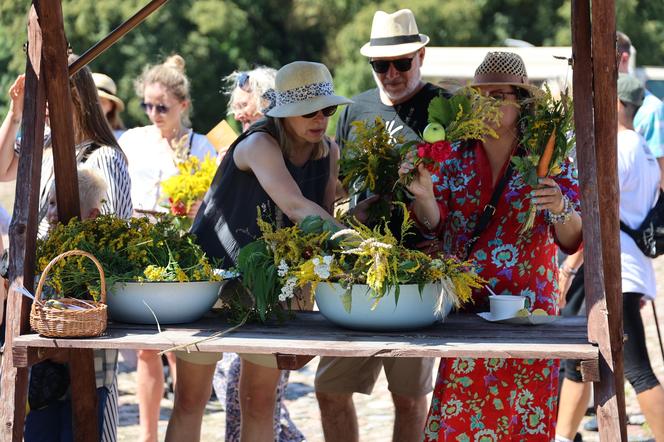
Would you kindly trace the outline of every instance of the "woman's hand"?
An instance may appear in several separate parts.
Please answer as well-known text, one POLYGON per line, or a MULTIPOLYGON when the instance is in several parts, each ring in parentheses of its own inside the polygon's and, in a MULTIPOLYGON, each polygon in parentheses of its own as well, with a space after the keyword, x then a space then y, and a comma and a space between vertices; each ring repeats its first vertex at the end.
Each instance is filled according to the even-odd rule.
POLYGON ((186 216, 190 219, 193 220, 196 216, 202 204, 202 199, 199 199, 192 204, 186 216))
MULTIPOLYGON (((417 167, 417 171, 415 174, 413 179, 407 187, 407 190, 417 199, 434 199, 433 184, 432 178, 430 173, 421 162, 417 167)), ((399 168, 399 176, 401 177, 410 173, 415 167, 413 160, 413 153, 409 152, 399 168)))
POLYGON ((372 195, 365 199, 360 202, 351 209, 350 213, 359 223, 365 224, 368 220, 368 209, 381 198, 379 195, 372 195))
POLYGON ((11 101, 10 104, 10 111, 13 115, 13 119, 17 119, 20 121, 23 111, 24 105, 25 83, 25 75, 21 73, 9 89, 8 94, 11 101))
POLYGON ((537 210, 549 210, 550 213, 555 214, 560 214, 564 208, 563 194, 558 184, 552 178, 538 178, 539 185, 532 193, 532 200, 537 210))

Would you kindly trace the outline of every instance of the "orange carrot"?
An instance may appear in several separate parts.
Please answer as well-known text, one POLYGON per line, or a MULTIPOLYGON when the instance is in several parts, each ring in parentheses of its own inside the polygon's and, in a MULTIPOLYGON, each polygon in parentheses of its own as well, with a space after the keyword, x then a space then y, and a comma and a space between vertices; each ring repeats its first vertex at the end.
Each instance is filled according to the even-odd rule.
POLYGON ((552 133, 549 138, 547 143, 537 165, 537 174, 538 178, 543 178, 547 176, 553 155, 556 138, 556 129, 554 126, 552 133))

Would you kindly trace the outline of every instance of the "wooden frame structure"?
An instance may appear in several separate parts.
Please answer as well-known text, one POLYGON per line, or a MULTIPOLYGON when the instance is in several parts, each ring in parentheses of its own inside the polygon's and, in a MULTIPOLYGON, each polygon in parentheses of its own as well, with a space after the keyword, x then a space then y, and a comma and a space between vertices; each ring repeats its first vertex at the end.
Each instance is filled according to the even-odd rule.
MULTIPOLYGON (((572 0, 572 15, 575 118, 580 181, 583 204, 583 226, 586 262, 586 300, 588 308, 588 340, 599 345, 599 378, 595 385, 595 398, 601 440, 626 440, 622 353, 623 333, 619 249, 615 246, 619 231, 616 138, 616 91, 617 69, 615 43, 615 3, 610 0, 572 0)), ((60 1, 52 0, 33 0, 28 22, 28 45, 26 65, 26 89, 22 131, 23 139, 18 172, 16 201, 10 231, 10 281, 29 287, 34 285, 38 206, 46 99, 49 104, 53 144, 54 163, 59 219, 66 220, 79 215, 79 210, 69 76, 92 60, 167 0, 154 0, 69 67, 67 63, 67 47, 60 1)), ((23 353, 24 360, 17 364, 16 345, 28 331, 29 300, 10 289, 7 308, 6 335, 0 390, 0 440, 22 441, 26 404, 28 367, 60 350, 56 348, 23 353)), ((97 440, 96 419, 86 419, 95 408, 94 377, 91 348, 68 349, 72 376, 72 395, 75 435, 77 441, 97 440)))

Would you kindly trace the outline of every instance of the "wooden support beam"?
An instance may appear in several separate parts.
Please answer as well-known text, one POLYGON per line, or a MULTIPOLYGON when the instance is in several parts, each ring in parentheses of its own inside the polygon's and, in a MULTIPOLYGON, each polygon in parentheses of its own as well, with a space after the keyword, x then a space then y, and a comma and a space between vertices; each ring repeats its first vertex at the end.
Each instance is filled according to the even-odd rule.
MULTIPOLYGON (((9 277, 11 282, 28 287, 34 286, 36 240, 38 224, 38 211, 46 101, 43 70, 41 61, 42 47, 42 34, 35 10, 31 8, 28 21, 28 54, 26 66, 25 103, 22 118, 22 140, 16 187, 16 196, 12 219, 9 231, 10 247, 9 277)), ((13 365, 12 349, 14 338, 29 331, 28 320, 30 301, 18 292, 10 289, 8 297, 4 353, 2 360, 2 376, 0 388, 0 440, 22 441, 28 385, 28 368, 18 368, 13 365)))
MULTIPOLYGON (((65 223, 75 217, 80 217, 80 209, 76 160, 75 156, 74 111, 72 104, 68 64, 68 48, 65 36, 61 2, 49 0, 33 0, 42 28, 44 43, 42 50, 45 78, 46 95, 48 99, 53 149, 53 161, 59 222, 65 223)), ((72 379, 72 409, 74 440, 78 442, 96 440, 98 436, 97 406, 96 386, 92 350, 71 350, 70 355, 70 375, 72 379)))
MULTIPOLYGON (((595 392, 595 401, 597 405, 597 417, 599 425, 610 426, 627 421, 625 404, 624 385, 622 303, 620 248, 615 245, 619 243, 619 204, 620 195, 617 160, 617 66, 615 2, 592 0, 591 6, 592 20, 592 39, 593 81, 595 118, 595 151, 597 162, 601 167, 598 171, 598 181, 601 235, 595 238, 602 244, 602 259, 605 289, 605 305, 598 309, 594 305, 593 300, 586 299, 586 305, 591 315, 596 315, 600 329, 595 330, 600 350, 600 377, 605 380, 595 392)), ((628 440, 625 425, 620 424, 620 433, 623 441, 628 440)), ((619 433, 610 432, 615 436, 619 433)))
POLYGON ((134 28, 147 18, 155 11, 163 5, 168 0, 151 0, 148 4, 127 20, 115 29, 108 35, 84 53, 75 61, 69 67, 69 74, 73 75, 96 58, 134 28))
POLYGON ((77 174, 77 167, 75 156, 74 118, 68 70, 68 48, 65 36, 61 4, 59 1, 35 0, 35 5, 41 26, 45 44, 42 49, 46 92, 48 102, 52 144, 56 196, 59 221, 66 224, 70 219, 80 216, 79 198, 77 174))
POLYGON ((618 232, 616 203, 618 196, 616 160, 615 81, 600 71, 615 70, 615 60, 607 63, 605 56, 608 48, 615 48, 615 16, 612 23, 605 22, 612 19, 603 10, 610 7, 607 2, 593 3, 592 23, 590 0, 572 0, 572 27, 573 38, 575 120, 579 177, 581 187, 585 266, 585 290, 588 315, 588 335, 590 341, 598 344, 600 352, 599 378, 595 385, 595 391, 601 440, 615 440, 618 433, 625 442, 626 438, 622 361, 622 339, 615 339, 622 334, 621 310, 615 311, 616 294, 620 298, 620 259, 610 248, 615 248, 618 232), (606 90, 613 90, 613 102, 610 93, 606 90), (612 34, 611 41, 607 39, 607 34, 612 34))

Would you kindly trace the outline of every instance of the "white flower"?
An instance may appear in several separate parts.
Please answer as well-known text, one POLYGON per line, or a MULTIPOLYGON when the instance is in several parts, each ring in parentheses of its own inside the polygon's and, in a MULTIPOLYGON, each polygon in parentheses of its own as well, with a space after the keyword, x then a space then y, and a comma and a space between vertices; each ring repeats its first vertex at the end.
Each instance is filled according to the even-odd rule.
POLYGON ((330 267, 333 260, 333 257, 329 255, 325 255, 322 260, 317 257, 313 258, 312 262, 314 265, 314 273, 320 278, 324 280, 330 278, 330 267))
POLYGON ((297 282, 297 278, 293 277, 289 277, 284 285, 281 289, 278 299, 282 302, 293 297, 295 292, 293 292, 297 282))
POLYGON ((282 259, 279 264, 278 269, 278 275, 279 277, 283 277, 288 273, 289 267, 285 261, 286 260, 282 259))

